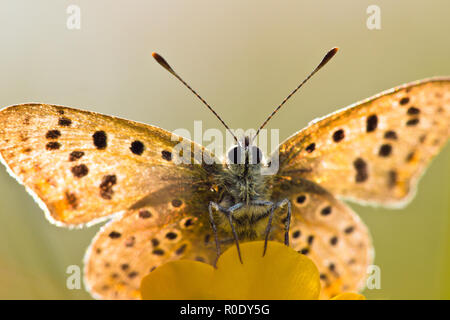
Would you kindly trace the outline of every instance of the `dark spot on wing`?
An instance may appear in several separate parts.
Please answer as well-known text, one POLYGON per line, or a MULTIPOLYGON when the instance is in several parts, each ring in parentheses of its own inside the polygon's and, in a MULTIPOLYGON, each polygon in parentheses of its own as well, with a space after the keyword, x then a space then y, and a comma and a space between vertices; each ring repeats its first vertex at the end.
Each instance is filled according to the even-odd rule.
POLYGON ((368 174, 367 163, 361 158, 357 158, 353 163, 354 167, 356 170, 356 174, 355 179, 356 183, 360 183, 366 181, 368 178, 368 174))
POLYGON ((160 243, 158 239, 154 238, 150 240, 152 241, 151 242, 154 247, 157 247, 159 244, 160 243))
POLYGON ((411 106, 412 107, 408 108, 407 113, 409 115, 418 115, 420 113, 420 109, 419 109, 415 107, 411 106))
POLYGON ((116 231, 113 231, 109 233, 109 237, 112 239, 116 239, 121 237, 121 233, 120 233, 116 231))
POLYGON ((334 236, 330 239, 330 243, 333 247, 334 246, 337 244, 338 240, 339 239, 335 236, 334 236))
POLYGON ((343 140, 345 136, 344 130, 340 129, 336 131, 333 134, 333 141, 335 142, 339 142, 343 140))
POLYGON ((125 246, 128 247, 133 247, 135 243, 135 237, 133 236, 129 237, 125 242, 125 246))
POLYGON ((174 199, 173 201, 172 199, 172 203, 171 201, 173 207, 180 207, 182 205, 182 201, 178 199, 174 199))
POLYGON ((366 121, 366 130, 367 132, 371 132, 375 131, 378 125, 378 116, 374 114, 374 115, 369 116, 366 121))
POLYGON ((313 143, 309 144, 306 148, 306 151, 309 153, 313 152, 315 149, 315 143, 313 143))
POLYGON ((184 253, 187 247, 187 244, 184 244, 182 245, 175 251, 176 255, 180 255, 184 253))
POLYGON ((399 101, 400 105, 404 105, 408 103, 409 103, 410 100, 409 97, 404 97, 399 101))
POLYGON ((68 191, 65 192, 65 197, 68 204, 72 210, 73 210, 77 209, 78 205, 78 200, 75 194, 68 191))
POLYGON ((305 195, 301 195, 297 197, 296 200, 297 203, 302 204, 305 202, 306 198, 306 197, 305 195))
POLYGON ((49 130, 46 134, 46 138, 49 139, 56 139, 60 137, 61 135, 61 134, 59 130, 49 130))
POLYGON ((206 261, 203 257, 199 256, 198 256, 194 259, 197 261, 201 262, 205 262, 206 261))
POLYGON ((55 150, 60 149, 61 145, 60 143, 56 142, 48 142, 46 145, 46 149, 49 150, 55 150))
POLYGON ((419 137, 419 141, 420 143, 424 143, 426 139, 427 136, 424 134, 419 137))
POLYGON ((120 268, 124 271, 128 270, 129 268, 129 264, 125 263, 121 265, 120 268))
POLYGON ((112 194, 113 196, 114 192, 111 188, 117 183, 117 179, 116 175, 107 175, 105 176, 104 176, 100 185, 100 196, 105 199, 108 200, 112 199, 112 194))
POLYGON ((388 173, 388 186, 391 188, 395 187, 395 186, 397 182, 398 176, 396 171, 394 170, 390 170, 388 173))
POLYGON ((301 234, 300 230, 297 230, 293 232, 292 237, 294 238, 298 238, 302 235, 301 234))
POLYGON ((189 227, 193 225, 194 223, 192 218, 187 218, 189 219, 186 219, 184 223, 184 227, 188 228, 189 227))
POLYGON ((324 207, 321 211, 321 215, 326 216, 330 214, 331 214, 332 210, 332 207, 331 206, 328 206, 324 207))
POLYGON ((392 151, 392 146, 389 144, 384 144, 380 147, 379 152, 379 156, 383 157, 387 157, 391 155, 392 151))
POLYGON ((147 219, 153 216, 152 215, 150 212, 151 211, 146 210, 140 210, 139 213, 139 217, 143 219, 147 219))
POLYGON ((134 271, 133 271, 129 273, 128 276, 131 280, 132 279, 135 278, 138 274, 138 272, 134 271))
POLYGON ((87 166, 84 164, 79 164, 81 165, 74 166, 71 170, 74 176, 78 178, 79 178, 83 177, 87 175, 89 171, 87 166))
POLYGON ((314 240, 314 236, 313 235, 309 235, 311 236, 308 236, 307 241, 310 246, 311 246, 314 240))
POLYGON ((407 161, 405 162, 410 162, 414 159, 415 155, 415 152, 413 151, 411 151, 407 156, 405 160, 407 161))
POLYGON ((93 142, 96 147, 96 148, 101 150, 106 148, 107 146, 107 136, 105 132, 103 131, 98 131, 94 133, 92 137, 93 137, 93 142))
POLYGON ((62 126, 67 127, 71 125, 72 123, 73 122, 69 119, 65 117, 61 117, 58 122, 59 125, 62 126))
POLYGON ((387 139, 393 140, 397 140, 397 135, 395 131, 389 130, 391 131, 386 131, 384 135, 384 138, 387 139))
POLYGON ((415 118, 408 120, 406 123, 407 126, 414 126, 418 124, 419 122, 419 118, 415 118))
POLYGON ((172 153, 166 150, 163 150, 161 153, 163 159, 168 160, 166 161, 171 161, 172 159, 172 153))
POLYGON ((307 255, 309 253, 309 249, 308 248, 304 248, 298 251, 298 252, 302 254, 307 255))
POLYGON ((151 252, 155 255, 161 256, 164 255, 164 251, 161 249, 155 249, 151 252))
POLYGON ((353 232, 354 230, 354 226, 350 226, 346 228, 345 227, 344 232, 347 234, 349 234, 353 232))
POLYGON ((177 234, 173 232, 168 232, 165 236, 167 239, 172 240, 176 239, 177 238, 177 234))
POLYGON ((70 153, 69 157, 69 161, 73 162, 74 161, 78 160, 83 157, 85 153, 82 151, 74 151, 70 153))
POLYGON ((144 150, 144 144, 140 141, 133 141, 130 148, 131 152, 137 155, 142 155, 142 154, 144 150))

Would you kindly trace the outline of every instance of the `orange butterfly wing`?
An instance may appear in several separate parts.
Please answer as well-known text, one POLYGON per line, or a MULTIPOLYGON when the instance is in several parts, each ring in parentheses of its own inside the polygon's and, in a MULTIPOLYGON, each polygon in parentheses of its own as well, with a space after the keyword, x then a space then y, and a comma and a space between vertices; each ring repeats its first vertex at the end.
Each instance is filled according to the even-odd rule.
POLYGON ((127 210, 142 201, 146 196, 177 184, 199 184, 208 192, 212 173, 222 170, 220 165, 195 162, 197 155, 213 158, 206 150, 192 142, 174 135, 160 128, 113 117, 66 107, 42 104, 24 104, 8 107, 0 111, 0 154, 11 174, 24 184, 45 211, 52 222, 66 226, 80 226, 84 224, 97 222, 114 213, 127 210), (188 157, 188 164, 177 164, 175 160, 183 161, 173 149, 184 145, 191 153, 188 157))
POLYGON ((306 128, 295 134, 280 145, 280 176, 297 176, 315 182, 336 196, 347 198, 361 202, 397 206, 407 202, 413 194, 418 180, 434 156, 443 148, 450 136, 450 78, 433 78, 403 85, 387 91, 313 122, 306 128))

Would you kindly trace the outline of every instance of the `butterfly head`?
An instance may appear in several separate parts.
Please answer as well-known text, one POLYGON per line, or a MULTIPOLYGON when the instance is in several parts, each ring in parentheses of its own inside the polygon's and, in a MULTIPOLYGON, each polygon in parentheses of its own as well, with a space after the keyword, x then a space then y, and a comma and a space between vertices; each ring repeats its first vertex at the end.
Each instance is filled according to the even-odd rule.
POLYGON ((232 146, 229 150, 227 154, 227 163, 229 166, 234 165, 242 165, 246 166, 251 165, 260 165, 263 161, 263 154, 261 150, 256 146, 250 143, 251 139, 248 136, 244 139, 243 143, 232 146))

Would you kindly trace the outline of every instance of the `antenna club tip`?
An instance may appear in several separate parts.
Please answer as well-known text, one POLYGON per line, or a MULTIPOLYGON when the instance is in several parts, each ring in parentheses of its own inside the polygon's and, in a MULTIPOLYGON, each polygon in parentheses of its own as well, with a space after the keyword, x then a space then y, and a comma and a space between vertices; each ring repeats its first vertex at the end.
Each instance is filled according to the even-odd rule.
POLYGON ((335 55, 339 50, 339 48, 337 47, 333 47, 332 50, 331 48, 327 54, 327 56, 330 56, 331 57, 335 55))
POLYGON ((339 49, 338 47, 334 47, 329 51, 327 53, 324 57, 319 65, 318 64, 317 70, 323 67, 326 63, 332 59, 339 49))
POLYGON ((162 56, 155 52, 152 52, 152 55, 155 60, 162 66, 169 71, 169 72, 174 73, 173 69, 170 66, 162 56))

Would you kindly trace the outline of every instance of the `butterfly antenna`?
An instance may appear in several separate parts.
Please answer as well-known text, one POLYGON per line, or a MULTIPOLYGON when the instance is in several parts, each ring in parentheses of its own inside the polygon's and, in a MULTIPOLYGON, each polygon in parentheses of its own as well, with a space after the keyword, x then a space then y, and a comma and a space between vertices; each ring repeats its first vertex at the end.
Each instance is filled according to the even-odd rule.
POLYGON ((282 102, 270 115, 259 128, 256 133, 252 140, 253 141, 259 133, 261 129, 263 129, 265 126, 270 120, 280 109, 303 85, 318 71, 328 62, 330 61, 333 56, 337 53, 338 49, 337 47, 334 47, 326 54, 318 66, 299 84, 282 102))
POLYGON ((182 84, 188 88, 197 98, 201 100, 204 105, 211 111, 224 126, 232 135, 237 143, 239 144, 239 141, 231 130, 222 119, 208 103, 193 89, 177 74, 162 56, 155 52, 153 52, 152 55, 155 60, 163 67, 179 80, 182 84))

